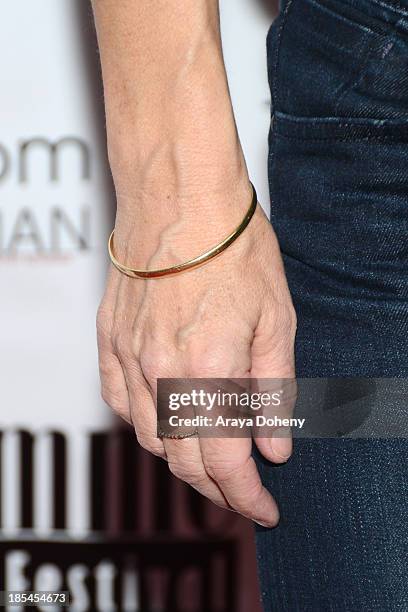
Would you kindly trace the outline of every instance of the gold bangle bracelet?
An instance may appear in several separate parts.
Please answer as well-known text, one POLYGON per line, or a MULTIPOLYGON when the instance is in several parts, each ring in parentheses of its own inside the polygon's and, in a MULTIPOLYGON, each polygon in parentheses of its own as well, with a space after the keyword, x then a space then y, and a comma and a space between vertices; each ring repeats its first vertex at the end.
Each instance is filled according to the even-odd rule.
POLYGON ((253 194, 251 204, 244 218, 234 231, 230 234, 221 242, 209 250, 202 254, 185 262, 161 269, 145 270, 134 269, 126 266, 117 261, 114 254, 113 245, 114 229, 111 234, 108 243, 108 251, 112 264, 121 272, 129 277, 142 279, 157 278, 179 273, 196 267, 201 265, 217 256, 236 240, 248 225, 255 212, 257 205, 257 196, 255 188, 251 183, 253 194))

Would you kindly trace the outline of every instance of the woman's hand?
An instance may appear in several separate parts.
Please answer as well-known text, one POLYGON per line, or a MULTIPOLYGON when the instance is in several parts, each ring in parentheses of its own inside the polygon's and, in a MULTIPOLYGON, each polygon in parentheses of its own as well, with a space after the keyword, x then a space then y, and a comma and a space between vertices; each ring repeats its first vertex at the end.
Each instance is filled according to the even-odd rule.
MULTIPOLYGON (((109 155, 118 203, 114 242, 115 253, 119 261, 134 268, 164 267, 196 257, 222 240, 242 221, 251 201, 251 189, 234 119, 222 54, 218 1, 142 0, 93 0, 103 74, 109 155)), ((168 460, 171 471, 218 504, 269 526, 276 524, 279 510, 269 493, 263 488, 251 452, 251 439, 158 439, 154 397, 157 378, 291 377, 295 374, 293 353, 295 320, 276 237, 260 207, 241 236, 221 255, 200 268, 166 278, 143 280, 131 279, 112 268, 98 316, 98 337, 103 398, 114 410, 134 426, 141 446, 168 460)), ((256 443, 265 457, 276 462, 285 461, 292 451, 290 438, 258 439, 256 443)))
MULTIPOLYGON (((295 329, 295 317, 285 278, 277 241, 269 222, 259 206, 244 233, 221 255, 200 268, 166 278, 146 280, 131 279, 112 268, 98 315, 98 336, 103 399, 123 418, 134 425, 139 443, 150 452, 167 459, 171 472, 188 483, 220 506, 232 509, 264 525, 274 526, 278 519, 278 509, 273 499, 262 485, 251 452, 251 440, 216 438, 158 439, 155 400, 157 378, 243 378, 248 376, 260 378, 285 378, 294 376, 293 348, 295 329)), ((162 222, 144 224, 140 219, 139 232, 119 213, 114 243, 120 260, 132 263, 129 253, 147 252, 149 243, 157 245, 149 260, 149 268, 198 254, 215 231, 211 218, 197 217, 193 228, 190 213, 170 224, 163 221, 163 232, 157 237, 157 228, 162 222), (144 238, 136 243, 137 235, 144 238)), ((256 441, 261 453, 268 459, 278 463, 286 460, 291 452, 291 439, 278 438, 260 438, 256 441)), ((218 220, 218 234, 210 242, 210 246, 236 226, 240 218, 225 220, 220 231, 221 213, 213 214, 218 220)), ((243 211, 250 203, 250 190, 248 184, 242 191, 243 211)), ((219 204, 229 196, 219 196, 219 204)), ((216 212, 218 203, 212 202, 216 212)))

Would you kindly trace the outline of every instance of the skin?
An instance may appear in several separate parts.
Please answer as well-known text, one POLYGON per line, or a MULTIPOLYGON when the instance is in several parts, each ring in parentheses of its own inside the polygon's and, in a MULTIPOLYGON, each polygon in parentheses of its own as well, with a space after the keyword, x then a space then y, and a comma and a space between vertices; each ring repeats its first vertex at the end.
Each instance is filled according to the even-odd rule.
MULTIPOLYGON (((122 263, 139 268, 163 267, 194 257, 221 241, 242 219, 249 206, 251 194, 247 170, 235 125, 221 50, 218 7, 216 0, 120 0, 93 0, 93 4, 99 44, 104 84, 109 158, 117 196, 117 214, 115 228, 115 252, 122 263)), ((170 471, 222 507, 232 509, 265 526, 275 526, 280 516, 276 502, 262 485, 251 451, 251 439, 158 439, 155 401, 156 379, 163 377, 230 377, 285 378, 294 376, 294 342, 296 319, 284 273, 280 252, 273 229, 259 206, 247 229, 223 254, 200 268, 167 278, 145 280, 129 279, 112 267, 97 318, 100 372, 103 398, 115 412, 134 426, 138 441, 144 448, 168 461, 170 471)), ((265 458, 278 464, 287 460, 292 450, 291 438, 279 436, 254 440, 265 458)))

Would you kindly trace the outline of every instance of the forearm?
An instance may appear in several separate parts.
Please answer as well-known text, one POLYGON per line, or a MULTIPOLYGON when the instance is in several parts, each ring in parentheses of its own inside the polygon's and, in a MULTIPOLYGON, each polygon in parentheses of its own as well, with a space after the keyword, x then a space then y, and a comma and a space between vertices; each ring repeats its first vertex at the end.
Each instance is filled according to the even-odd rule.
POLYGON ((246 170, 236 131, 222 55, 217 0, 160 0, 153 3, 149 0, 93 0, 104 82, 109 154, 114 177, 121 194, 119 206, 129 198, 140 197, 157 201, 165 197, 182 206, 184 200, 199 197, 205 192, 208 196, 231 189, 246 178, 246 170))

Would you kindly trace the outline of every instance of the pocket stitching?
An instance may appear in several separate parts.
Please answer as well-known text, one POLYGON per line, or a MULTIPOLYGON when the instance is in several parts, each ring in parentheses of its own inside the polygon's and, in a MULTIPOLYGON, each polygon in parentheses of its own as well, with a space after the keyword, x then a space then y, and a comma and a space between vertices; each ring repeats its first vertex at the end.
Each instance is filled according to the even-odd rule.
POLYGON ((275 117, 275 126, 274 133, 275 137, 284 138, 289 140, 323 142, 377 141, 382 142, 404 143, 408 142, 408 119, 404 119, 393 122, 385 120, 375 119, 370 120, 365 118, 341 117, 306 117, 286 116, 279 112, 275 117), (337 135, 329 134, 326 136, 313 136, 313 130, 319 129, 336 130, 353 130, 358 128, 368 131, 367 135, 349 133, 342 135, 337 135), (404 134, 393 133, 395 134, 383 133, 376 134, 371 131, 376 130, 403 130, 404 134), (291 129, 295 131, 302 128, 310 133, 291 134, 290 133, 291 129), (290 134, 280 131, 279 126, 286 127, 290 134))
POLYGON ((282 15, 281 20, 277 34, 274 62, 273 63, 272 80, 271 97, 272 109, 272 113, 273 113, 277 103, 278 95, 278 87, 277 80, 279 66, 280 52, 281 42, 282 36, 287 20, 290 10, 293 5, 295 0, 288 0, 287 4, 282 15))
POLYGON ((328 136, 319 138, 313 137, 291 136, 284 134, 275 131, 275 137, 284 139, 288 140, 308 142, 342 142, 373 141, 398 143, 402 144, 408 142, 408 136, 404 139, 399 140, 398 137, 389 136, 385 135, 381 136, 350 136, 341 138, 328 136))

